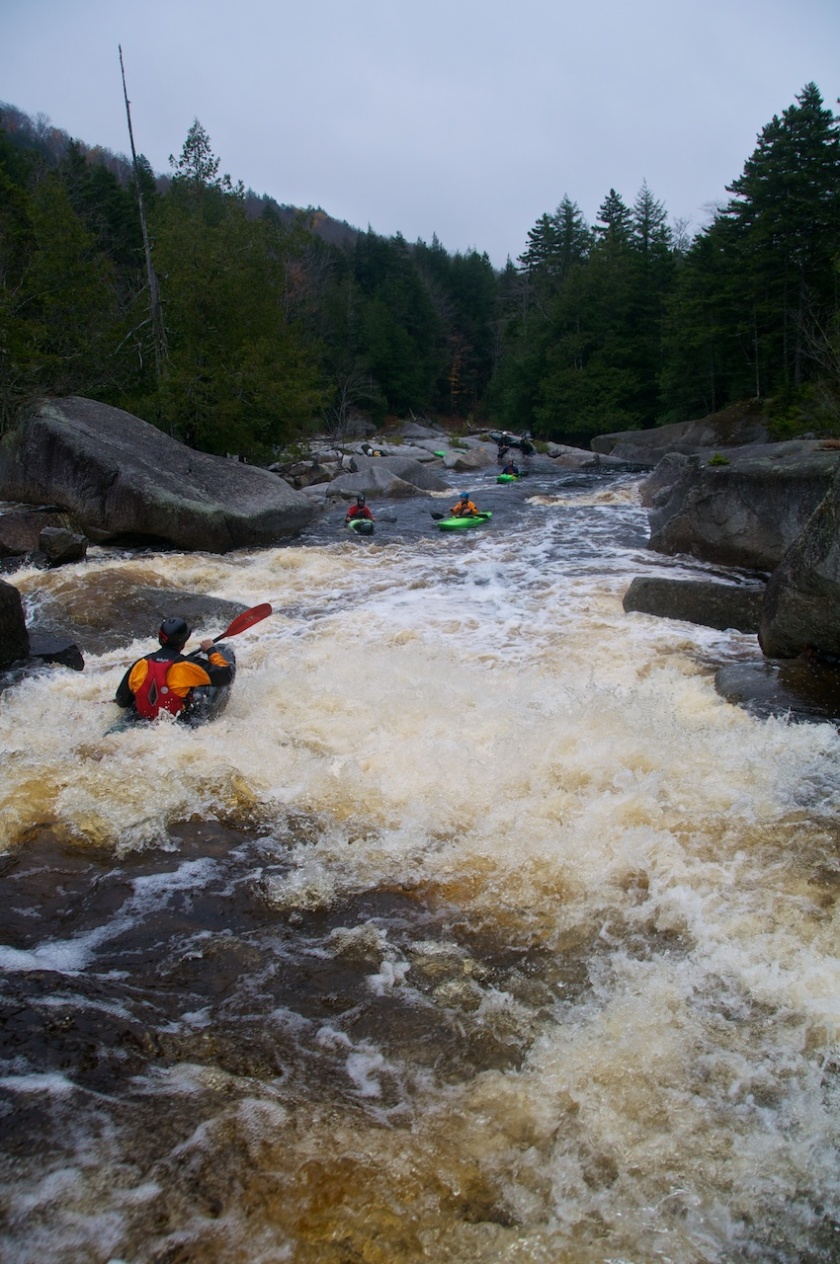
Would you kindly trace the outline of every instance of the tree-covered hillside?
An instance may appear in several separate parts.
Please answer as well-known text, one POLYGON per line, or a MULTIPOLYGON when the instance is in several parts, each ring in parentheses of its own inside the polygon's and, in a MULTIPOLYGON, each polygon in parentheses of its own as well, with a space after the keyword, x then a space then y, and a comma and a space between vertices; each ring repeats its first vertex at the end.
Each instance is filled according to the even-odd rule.
POLYGON ((0 429, 9 425, 22 404, 40 394, 83 394, 126 408, 202 449, 265 459, 281 445, 327 426, 339 435, 357 412, 383 425, 389 416, 428 415, 455 425, 465 420, 530 432, 536 437, 585 444, 595 434, 701 416, 748 397, 765 399, 780 428, 840 431, 840 131, 815 84, 807 84, 794 103, 766 126, 713 222, 691 240, 644 183, 631 203, 610 188, 592 226, 568 194, 533 226, 517 261, 497 272, 485 253, 449 254, 439 241, 410 243, 337 223, 320 210, 296 211, 222 176, 208 136, 196 119, 167 175, 84 143, 9 106, 0 106, 0 429), (146 252, 139 209, 141 199, 148 227, 146 252))

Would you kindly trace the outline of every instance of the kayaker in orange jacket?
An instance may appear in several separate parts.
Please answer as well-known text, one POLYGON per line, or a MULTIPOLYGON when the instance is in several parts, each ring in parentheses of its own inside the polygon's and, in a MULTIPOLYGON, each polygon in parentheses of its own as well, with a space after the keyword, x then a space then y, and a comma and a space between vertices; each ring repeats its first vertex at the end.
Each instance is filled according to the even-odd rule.
POLYGON ((121 708, 133 708, 138 716, 147 719, 154 719, 163 711, 188 719, 195 689, 218 689, 231 684, 235 674, 235 660, 232 652, 208 639, 199 642, 203 660, 182 654, 183 649, 191 633, 186 621, 179 617, 171 617, 162 623, 158 636, 160 649, 139 659, 127 670, 116 691, 115 700, 121 708))

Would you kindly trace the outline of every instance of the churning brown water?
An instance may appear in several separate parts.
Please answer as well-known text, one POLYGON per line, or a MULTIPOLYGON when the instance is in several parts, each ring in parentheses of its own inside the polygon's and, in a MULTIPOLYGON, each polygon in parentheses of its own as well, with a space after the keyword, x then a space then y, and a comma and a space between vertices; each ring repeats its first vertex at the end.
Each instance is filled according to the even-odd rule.
POLYGON ((713 665, 756 657, 754 638, 623 613, 621 598, 634 574, 676 564, 645 552, 646 524, 631 476, 489 486, 494 522, 469 534, 435 535, 426 502, 400 508, 369 542, 346 538, 328 521, 291 547, 227 556, 98 553, 84 568, 17 576, 32 611, 50 601, 85 602, 90 620, 111 590, 154 581, 251 605, 271 600, 276 614, 236 639, 240 675, 223 718, 199 731, 171 723, 111 732, 115 683, 148 639, 88 659, 84 673, 45 668, 0 699, 0 785, 2 1258, 20 1264, 408 1264, 625 1264, 839 1260, 838 1045, 840 1014, 838 807, 840 740, 834 726, 755 718, 715 693, 713 665))

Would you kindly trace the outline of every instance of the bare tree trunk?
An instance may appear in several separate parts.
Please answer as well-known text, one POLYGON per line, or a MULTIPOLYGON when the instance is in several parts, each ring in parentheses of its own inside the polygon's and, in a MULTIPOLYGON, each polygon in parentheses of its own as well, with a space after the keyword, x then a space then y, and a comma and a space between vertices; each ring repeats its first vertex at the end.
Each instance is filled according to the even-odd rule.
POLYGON ((134 140, 121 46, 118 46, 131 151, 141 226, 149 291, 150 312, 153 337, 156 377, 158 388, 162 384, 165 366, 168 356, 167 342, 158 283, 153 263, 141 183, 134 140))

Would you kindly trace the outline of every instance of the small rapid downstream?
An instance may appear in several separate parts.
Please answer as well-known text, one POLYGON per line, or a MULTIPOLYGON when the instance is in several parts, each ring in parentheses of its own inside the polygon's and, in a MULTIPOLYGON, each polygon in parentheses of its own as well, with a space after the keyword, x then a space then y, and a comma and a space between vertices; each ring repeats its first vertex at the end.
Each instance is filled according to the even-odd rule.
POLYGON ((497 488, 492 471, 469 484, 493 522, 467 533, 438 534, 428 513, 451 498, 387 505, 370 540, 339 531, 336 511, 287 547, 228 555, 93 552, 86 566, 15 575, 31 616, 86 620, 85 672, 44 668, 0 697, 1 1142, 0 1257, 19 1264, 408 1264, 825 1263, 840 1260, 838 855, 839 737, 834 725, 756 717, 715 692, 715 667, 757 660, 755 637, 623 613, 622 596, 635 574, 685 571, 689 563, 650 554, 634 476, 560 472, 497 488), (239 669, 230 705, 216 724, 194 731, 169 722, 113 733, 115 684, 149 639, 109 649, 94 630, 139 585, 198 592, 250 606, 270 600, 276 613, 235 640, 239 669))

